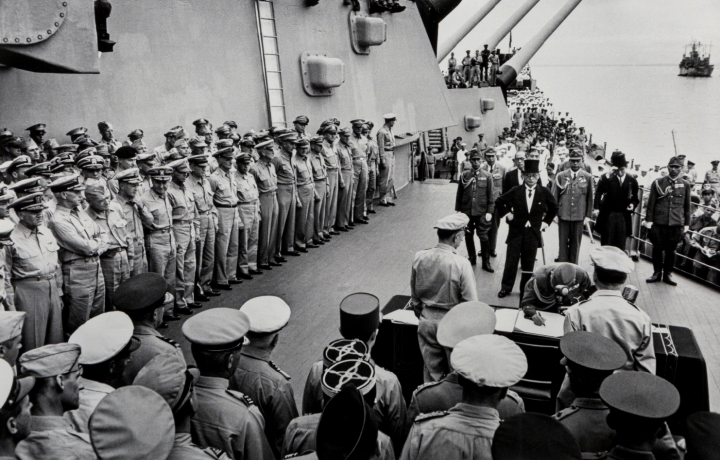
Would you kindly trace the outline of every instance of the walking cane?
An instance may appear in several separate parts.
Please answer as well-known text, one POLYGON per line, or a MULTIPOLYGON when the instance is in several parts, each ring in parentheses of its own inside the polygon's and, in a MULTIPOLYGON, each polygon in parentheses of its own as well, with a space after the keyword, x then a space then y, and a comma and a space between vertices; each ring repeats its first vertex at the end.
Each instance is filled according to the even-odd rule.
POLYGON ((594 239, 592 230, 590 224, 590 222, 586 222, 585 225, 586 228, 588 232, 590 238, 591 244, 594 244, 594 239))
POLYGON ((543 265, 546 265, 546 260, 544 246, 544 240, 542 234, 543 230, 542 232, 541 230, 540 237, 541 248, 543 260, 543 265))

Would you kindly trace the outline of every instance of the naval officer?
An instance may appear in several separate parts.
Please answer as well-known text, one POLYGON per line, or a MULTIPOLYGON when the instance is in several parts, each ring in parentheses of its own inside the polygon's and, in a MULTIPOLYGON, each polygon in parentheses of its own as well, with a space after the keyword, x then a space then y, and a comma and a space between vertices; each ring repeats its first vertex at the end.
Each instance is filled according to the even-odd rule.
POLYGON ((217 225, 217 212, 213 204, 213 196, 206 174, 208 159, 206 155, 192 155, 187 158, 191 169, 191 175, 186 182, 188 189, 192 192, 196 207, 196 228, 198 228, 198 242, 196 246, 196 285, 195 300, 208 301, 210 296, 220 295, 219 291, 214 291, 211 286, 214 264, 215 240, 217 225))
POLYGON ((143 221, 150 222, 152 219, 152 215, 143 202, 138 200, 138 187, 142 183, 142 179, 137 168, 130 168, 117 172, 113 179, 117 182, 118 192, 112 201, 119 205, 123 212, 125 220, 127 221, 126 230, 129 234, 130 241, 129 245, 132 245, 132 259, 130 262, 130 274, 133 276, 147 272, 147 258, 144 241, 143 221))
POLYGON ((378 156, 379 160, 378 173, 378 185, 380 196, 380 205, 385 206, 395 206, 395 202, 387 197, 392 196, 394 189, 394 177, 395 159, 394 155, 395 145, 395 138, 392 129, 396 122, 396 115, 393 113, 388 113, 383 116, 385 122, 383 126, 377 133, 378 156))

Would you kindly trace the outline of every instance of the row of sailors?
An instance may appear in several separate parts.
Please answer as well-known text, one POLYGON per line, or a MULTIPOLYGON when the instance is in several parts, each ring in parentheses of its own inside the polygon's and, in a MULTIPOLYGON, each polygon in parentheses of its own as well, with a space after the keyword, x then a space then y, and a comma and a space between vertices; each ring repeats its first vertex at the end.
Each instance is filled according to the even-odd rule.
MULTIPOLYGON (((0 217, 7 217, 2 238, 12 247, 5 250, 5 293, 3 297, 5 308, 25 311, 30 315, 24 340, 25 350, 64 339, 84 322, 110 308, 113 293, 128 277, 149 271, 163 275, 175 294, 174 306, 166 312, 165 321, 179 320, 179 314, 190 314, 211 296, 286 262, 286 255, 297 256, 360 224, 369 223, 376 183, 380 183, 381 203, 390 207, 394 159, 393 114, 387 114, 385 126, 378 132, 381 149, 370 135, 373 123, 353 119, 352 128, 338 129, 340 122, 333 118, 322 123, 318 135, 311 138, 304 131, 309 121, 304 115, 295 120, 296 130, 281 129, 242 140, 239 155, 232 139, 221 139, 213 144, 213 154, 202 136, 186 141, 176 129, 166 133, 174 146, 168 151, 141 152, 132 145, 113 146, 118 170, 109 169, 108 144, 93 145, 74 155, 76 143, 55 148, 52 161, 34 164, 30 157, 22 155, 10 160, 4 171, 11 184, 0 193, 0 217)), ((87 142, 86 129, 70 131, 73 142, 87 142)), ((208 122, 201 118, 196 124, 204 127, 208 122)), ((230 133, 227 125, 220 133, 230 133)))
MULTIPOLYGON (((280 332, 290 322, 291 308, 276 296, 250 299, 240 309, 216 308, 191 317, 182 327, 197 366, 187 364, 178 345, 155 331, 164 303, 173 301, 163 277, 149 272, 122 283, 114 300, 117 311, 100 314, 79 327, 66 342, 39 347, 17 358, 25 314, 21 312, 0 312, 0 342, 4 348, 0 367, 0 458, 37 459, 266 459, 289 458, 322 459, 469 458, 485 460, 580 459, 583 452, 601 452, 591 458, 677 458, 679 451, 664 422, 680 408, 680 394, 671 383, 648 373, 621 370, 628 357, 617 343, 596 333, 581 331, 568 333, 559 342, 572 391, 577 397, 572 406, 552 417, 524 412, 523 401, 508 388, 520 381, 529 367, 523 349, 504 336, 494 335, 496 316, 488 305, 475 301, 458 304, 439 322, 437 338, 448 354, 452 372, 445 379, 416 389, 407 412, 397 376, 376 365, 369 357, 381 318, 378 299, 368 294, 352 294, 340 305, 342 339, 332 341, 309 374, 303 398, 303 415, 299 417, 289 377, 270 360, 280 332)), ((702 459, 718 449, 719 414, 700 413, 689 416, 685 459, 702 459)))

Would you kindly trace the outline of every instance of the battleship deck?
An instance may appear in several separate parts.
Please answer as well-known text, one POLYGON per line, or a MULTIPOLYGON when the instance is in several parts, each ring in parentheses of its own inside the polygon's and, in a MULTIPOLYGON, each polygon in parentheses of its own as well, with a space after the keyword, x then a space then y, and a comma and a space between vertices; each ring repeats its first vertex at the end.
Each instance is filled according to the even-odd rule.
MULTIPOLYGON (((437 219, 453 212, 456 186, 444 180, 428 180, 423 183, 413 182, 399 192, 396 208, 378 208, 378 213, 371 216, 371 225, 360 225, 352 231, 333 238, 330 242, 299 257, 290 257, 287 263, 241 284, 206 303, 200 311, 215 307, 239 308, 246 300, 259 295, 274 295, 282 298, 293 308, 290 323, 282 332, 272 359, 291 376, 296 398, 300 406, 305 379, 312 363, 319 359, 325 344, 339 336, 338 306, 345 296, 354 292, 369 292, 379 297, 382 306, 397 294, 409 295, 410 268, 415 251, 434 246, 436 238, 432 225, 437 219)), ((653 273, 649 261, 640 260, 627 281, 640 289, 637 305, 648 313, 654 323, 691 327, 707 362, 711 410, 720 409, 720 295, 714 290, 677 275, 678 286, 674 288, 664 284, 647 285, 644 280, 653 273)), ((493 274, 482 271, 478 265, 475 269, 479 299, 494 305, 517 306, 519 298, 517 287, 511 296, 501 299, 497 298, 504 264, 507 225, 501 225, 498 241, 498 257, 491 260, 497 271, 493 274)), ((173 322, 163 333, 181 343, 188 362, 192 362, 187 341, 182 336, 179 322, 173 322)), ((557 255, 557 232, 554 224, 545 235, 547 261, 551 262, 557 255)), ((591 271, 589 253, 593 246, 585 235, 579 264, 591 271)), ((542 256, 539 250, 536 267, 542 264, 542 256)), ((464 244, 459 250, 459 254, 466 255, 464 244)))

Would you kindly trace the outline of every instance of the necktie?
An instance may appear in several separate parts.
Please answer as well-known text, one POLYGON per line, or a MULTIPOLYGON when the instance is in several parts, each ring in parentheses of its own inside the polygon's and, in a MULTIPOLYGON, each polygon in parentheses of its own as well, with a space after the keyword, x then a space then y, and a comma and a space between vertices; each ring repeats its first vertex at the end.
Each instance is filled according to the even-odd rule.
POLYGON ((576 178, 576 173, 573 172, 572 175, 572 180, 574 181, 576 178))
POLYGON ((532 189, 529 188, 527 189, 528 193, 528 198, 531 198, 532 196, 532 189))

